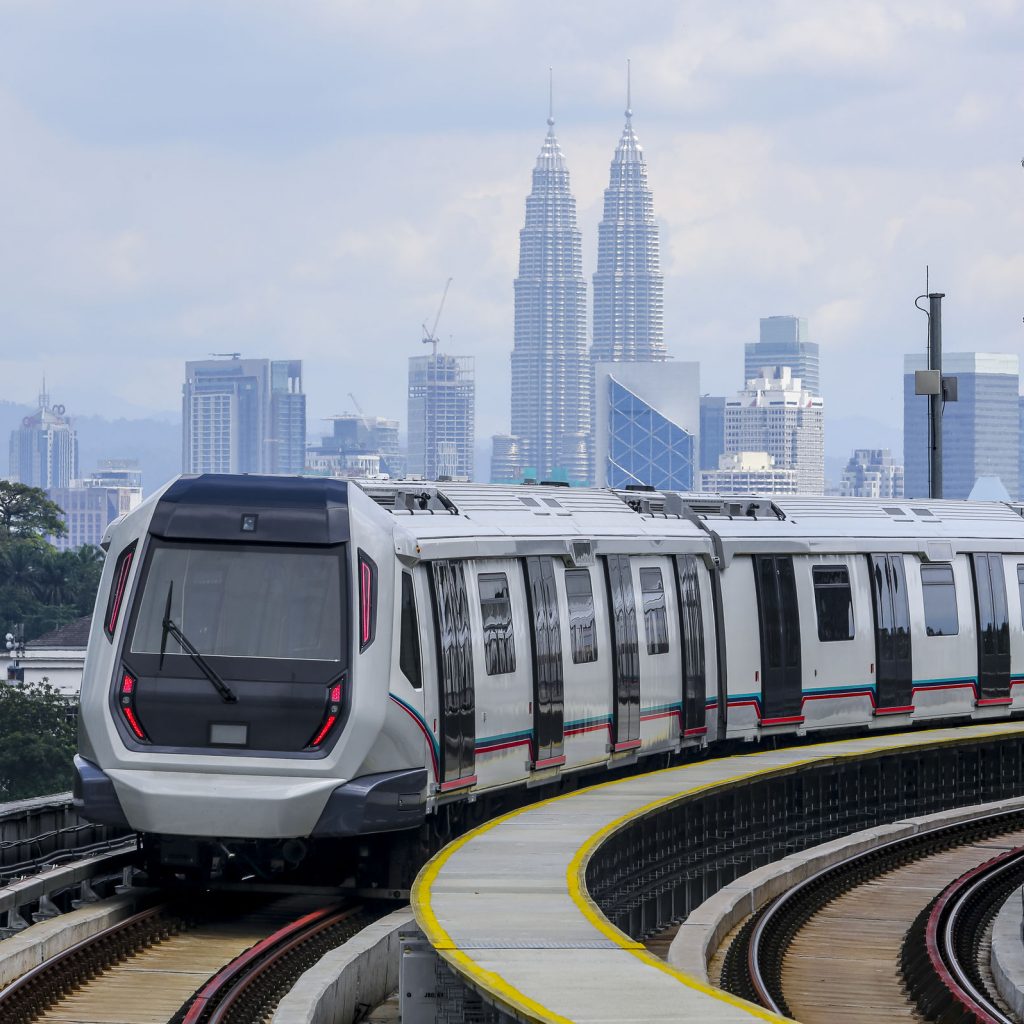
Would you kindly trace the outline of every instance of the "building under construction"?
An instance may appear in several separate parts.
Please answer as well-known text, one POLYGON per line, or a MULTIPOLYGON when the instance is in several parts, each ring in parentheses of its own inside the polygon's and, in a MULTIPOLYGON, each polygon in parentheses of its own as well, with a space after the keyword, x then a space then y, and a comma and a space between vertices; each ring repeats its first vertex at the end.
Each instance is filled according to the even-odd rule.
POLYGON ((472 480, 474 469, 475 399, 475 374, 473 357, 439 354, 435 348, 434 354, 409 358, 408 393, 408 475, 431 479, 472 480))

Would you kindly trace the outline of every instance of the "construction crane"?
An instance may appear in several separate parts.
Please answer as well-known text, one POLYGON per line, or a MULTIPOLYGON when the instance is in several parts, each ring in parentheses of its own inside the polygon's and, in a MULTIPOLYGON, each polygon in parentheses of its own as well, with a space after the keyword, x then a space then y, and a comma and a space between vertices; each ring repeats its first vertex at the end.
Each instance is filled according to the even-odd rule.
POLYGON ((241 353, 237 352, 222 352, 218 353, 210 353, 210 357, 221 358, 229 358, 235 360, 239 360, 241 357, 241 353))
POLYGON ((349 391, 348 396, 351 400, 357 412, 361 417, 365 418, 366 416, 360 404, 353 393, 349 391))
POLYGON ((425 323, 422 324, 424 335, 422 340, 423 344, 432 344, 432 355, 436 361, 437 349, 439 341, 436 333, 438 325, 445 303, 449 288, 452 282, 453 278, 449 277, 446 282, 442 296, 432 328, 428 330, 425 323))

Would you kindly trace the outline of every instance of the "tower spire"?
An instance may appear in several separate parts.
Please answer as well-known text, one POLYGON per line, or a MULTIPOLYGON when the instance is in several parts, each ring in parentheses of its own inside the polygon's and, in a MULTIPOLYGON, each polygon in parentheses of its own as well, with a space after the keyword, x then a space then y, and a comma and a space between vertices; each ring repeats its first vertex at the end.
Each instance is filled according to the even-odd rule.
POLYGON ((631 119, 632 114, 631 103, 631 60, 627 57, 627 94, 625 115, 627 119, 631 119))
POLYGON ((553 126, 555 122, 553 111, 553 67, 549 67, 549 114, 547 122, 549 126, 553 126))

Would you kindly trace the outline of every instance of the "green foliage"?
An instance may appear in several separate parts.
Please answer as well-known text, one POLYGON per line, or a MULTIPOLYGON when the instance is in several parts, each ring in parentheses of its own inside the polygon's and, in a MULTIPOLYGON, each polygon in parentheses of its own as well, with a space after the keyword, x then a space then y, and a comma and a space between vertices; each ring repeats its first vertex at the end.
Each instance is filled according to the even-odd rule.
POLYGON ((76 551, 61 552, 37 539, 0 540, 0 630, 0 635, 11 630, 17 624, 22 624, 26 641, 92 612, 103 564, 103 552, 96 547, 84 546, 76 551))
POLYGON ((0 803, 65 791, 71 788, 72 762, 76 744, 75 705, 48 684, 0 684, 0 803))
POLYGON ((18 538, 40 538, 46 536, 63 536, 66 532, 62 511, 58 505, 49 499, 44 490, 19 483, 0 480, 0 542, 18 538))
POLYGON ((48 498, 43 490, 0 480, 0 636, 21 624, 23 640, 29 641, 92 611, 103 565, 103 553, 97 547, 85 546, 76 551, 60 552, 44 540, 44 536, 60 536, 66 532, 60 507, 48 498))

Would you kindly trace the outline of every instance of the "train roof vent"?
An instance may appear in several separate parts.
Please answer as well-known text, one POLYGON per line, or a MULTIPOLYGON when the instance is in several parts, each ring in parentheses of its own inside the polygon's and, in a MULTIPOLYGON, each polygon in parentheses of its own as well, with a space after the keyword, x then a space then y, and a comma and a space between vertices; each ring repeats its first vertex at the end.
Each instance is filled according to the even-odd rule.
POLYGON ((459 515, 459 511, 455 504, 436 486, 414 483, 392 487, 361 484, 362 489, 379 505, 397 514, 406 513, 459 515))
POLYGON ((783 521, 787 518, 785 512, 769 498, 747 497, 725 498, 709 495, 670 494, 665 496, 669 502, 669 511, 674 511, 677 506, 681 513, 702 518, 748 518, 754 520, 770 519, 774 521, 783 521))
MULTIPOLYGON (((633 511, 642 515, 658 515, 663 516, 671 513, 667 507, 666 495, 652 487, 641 485, 629 485, 624 489, 615 491, 616 495, 633 511)), ((677 511, 671 514, 681 514, 677 511)))

